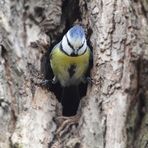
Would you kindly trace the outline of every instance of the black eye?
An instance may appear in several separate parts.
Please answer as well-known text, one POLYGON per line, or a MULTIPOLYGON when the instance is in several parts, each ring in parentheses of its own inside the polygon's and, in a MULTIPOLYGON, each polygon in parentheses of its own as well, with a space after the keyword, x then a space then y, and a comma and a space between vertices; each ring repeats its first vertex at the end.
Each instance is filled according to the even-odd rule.
POLYGON ((81 46, 79 46, 77 50, 78 50, 83 47, 83 46, 85 42, 85 39, 83 43, 81 46))

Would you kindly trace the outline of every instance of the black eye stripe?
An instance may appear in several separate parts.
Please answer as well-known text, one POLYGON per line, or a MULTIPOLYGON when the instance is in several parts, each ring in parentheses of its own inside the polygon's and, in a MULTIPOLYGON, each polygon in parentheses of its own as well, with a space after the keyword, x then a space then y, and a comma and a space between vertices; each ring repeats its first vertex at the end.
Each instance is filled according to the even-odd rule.
POLYGON ((78 49, 82 48, 85 42, 85 40, 83 43, 78 49))
MULTIPOLYGON (((69 41, 67 35, 66 36, 67 42, 70 47, 74 50, 76 50, 74 48, 69 41)), ((83 44, 76 49, 78 50, 83 47, 83 46, 85 42, 85 39, 83 43, 83 44)))
POLYGON ((66 36, 67 42, 70 47, 74 50, 74 48, 70 43, 68 39, 67 34, 66 36))
POLYGON ((63 49, 62 43, 60 43, 60 47, 61 51, 67 55, 68 56, 74 57, 81 56, 81 55, 85 54, 86 50, 87 52, 87 46, 86 48, 84 52, 85 53, 83 53, 80 55, 76 55, 78 54, 71 53, 71 55, 68 55, 63 49))
POLYGON ((65 53, 65 54, 69 56, 64 50, 62 44, 63 43, 60 43, 60 47, 61 51, 65 53))

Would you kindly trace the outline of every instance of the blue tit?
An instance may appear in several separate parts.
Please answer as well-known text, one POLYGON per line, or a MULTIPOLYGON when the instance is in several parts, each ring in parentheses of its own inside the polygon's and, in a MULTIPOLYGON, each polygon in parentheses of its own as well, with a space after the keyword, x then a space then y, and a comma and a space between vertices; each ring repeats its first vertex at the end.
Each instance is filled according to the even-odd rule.
POLYGON ((62 101, 65 103, 62 102, 63 108, 64 108, 64 104, 65 104, 68 105, 65 110, 63 109, 63 112, 68 115, 67 116, 71 114, 71 113, 67 113, 70 108, 72 113, 72 114, 76 114, 76 112, 79 102, 79 87, 78 89, 79 84, 85 80, 85 75, 87 70, 89 66, 89 64, 91 53, 90 49, 87 44, 84 30, 81 26, 77 25, 75 25, 75 26, 68 30, 68 32, 64 35, 62 39, 52 50, 50 54, 50 62, 51 66, 54 76, 53 80, 54 82, 59 81, 63 89, 62 97, 62 101), (76 104, 77 107, 73 108, 73 104, 76 104))

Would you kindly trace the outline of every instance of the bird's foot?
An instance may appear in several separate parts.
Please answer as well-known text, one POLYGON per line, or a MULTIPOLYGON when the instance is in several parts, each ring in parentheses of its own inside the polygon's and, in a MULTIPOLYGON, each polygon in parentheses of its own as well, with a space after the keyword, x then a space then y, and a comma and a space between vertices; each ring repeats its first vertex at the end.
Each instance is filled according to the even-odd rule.
POLYGON ((56 84, 58 80, 57 79, 54 75, 54 78, 52 80, 52 84, 56 84))
POLYGON ((43 86, 47 86, 47 85, 52 83, 52 80, 48 80, 46 79, 42 81, 41 84, 43 86))
POLYGON ((52 84, 56 84, 57 82, 57 80, 55 76, 52 80, 48 80, 46 79, 41 82, 40 85, 45 86, 51 85, 52 84))
POLYGON ((81 82, 86 83, 87 83, 91 85, 95 83, 94 82, 92 78, 90 77, 86 77, 82 79, 84 80, 81 82))

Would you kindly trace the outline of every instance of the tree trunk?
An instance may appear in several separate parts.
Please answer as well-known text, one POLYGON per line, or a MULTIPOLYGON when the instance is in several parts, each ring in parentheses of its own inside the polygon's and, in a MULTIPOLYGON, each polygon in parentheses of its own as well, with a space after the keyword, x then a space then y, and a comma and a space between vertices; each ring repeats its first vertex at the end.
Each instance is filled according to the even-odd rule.
MULTIPOLYGON (((92 1, 86 0, 66 0, 62 1, 58 0, 12 0, 1 0, 0 3, 0 148, 56 148, 148 148, 148 77, 148 2, 145 0, 96 0, 92 1), (86 30, 89 45, 93 47, 93 68, 91 71, 91 78, 94 80, 92 86, 88 85, 86 96, 81 99, 78 112, 80 116, 77 123, 68 124, 68 119, 60 121, 61 110, 61 106, 53 92, 38 85, 42 81, 43 77, 40 73, 40 67, 48 67, 49 63, 42 60, 48 58, 48 52, 56 43, 60 41, 65 32, 74 24, 82 24, 86 30)), ((43 68, 42 72, 47 69, 43 68)))

